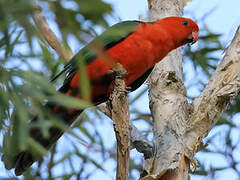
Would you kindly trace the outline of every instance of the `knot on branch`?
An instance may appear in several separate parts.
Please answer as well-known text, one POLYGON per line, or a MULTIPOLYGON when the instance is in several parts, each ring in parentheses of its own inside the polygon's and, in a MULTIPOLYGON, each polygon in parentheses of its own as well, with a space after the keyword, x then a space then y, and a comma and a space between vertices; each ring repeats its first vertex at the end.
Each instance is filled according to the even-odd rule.
POLYGON ((172 83, 176 83, 182 80, 177 76, 175 71, 169 71, 166 75, 166 81, 167 85, 171 84, 172 83))
POLYGON ((142 141, 138 140, 136 140, 132 142, 137 151, 144 154, 144 159, 148 159, 152 157, 153 157, 153 148, 151 144, 148 143, 150 142, 145 141, 147 142, 145 142, 141 140, 142 141))
POLYGON ((126 75, 127 71, 125 69, 120 63, 116 63, 115 67, 112 69, 113 73, 115 76, 115 80, 118 79, 124 79, 124 75, 126 75))

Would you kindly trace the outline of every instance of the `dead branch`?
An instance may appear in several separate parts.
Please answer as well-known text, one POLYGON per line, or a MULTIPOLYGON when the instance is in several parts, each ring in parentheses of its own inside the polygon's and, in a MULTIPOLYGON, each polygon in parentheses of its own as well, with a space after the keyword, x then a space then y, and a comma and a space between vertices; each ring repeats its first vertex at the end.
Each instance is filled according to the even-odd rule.
POLYGON ((116 73, 115 79, 113 83, 113 89, 112 93, 110 97, 109 105, 109 109, 111 113, 111 118, 113 119, 113 123, 116 137, 117 141, 117 170, 116 179, 119 180, 127 180, 128 176, 129 166, 130 142, 130 130, 129 109, 128 96, 126 91, 126 87, 124 78, 123 78, 126 71, 122 66, 122 65, 118 63, 114 70, 116 73))

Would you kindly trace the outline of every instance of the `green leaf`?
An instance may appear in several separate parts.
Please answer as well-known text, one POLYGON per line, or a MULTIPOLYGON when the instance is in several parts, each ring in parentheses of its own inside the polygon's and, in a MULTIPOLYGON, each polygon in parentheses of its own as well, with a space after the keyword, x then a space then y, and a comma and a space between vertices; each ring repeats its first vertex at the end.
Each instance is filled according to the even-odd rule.
POLYGON ((54 162, 52 167, 57 165, 63 162, 71 157, 74 153, 72 152, 70 152, 61 157, 58 161, 54 162))
POLYGON ((85 128, 81 126, 79 126, 78 129, 91 140, 91 143, 95 143, 96 141, 95 142, 95 137, 90 134, 88 129, 85 128))
POLYGON ((48 152, 43 146, 38 143, 33 139, 30 137, 28 139, 28 145, 30 149, 33 154, 34 157, 38 157, 43 155, 47 155, 48 153, 48 152))
POLYGON ((86 146, 88 146, 88 142, 87 142, 83 139, 81 138, 70 129, 69 128, 68 126, 67 126, 62 122, 58 120, 52 120, 53 126, 55 126, 65 132, 71 135, 76 138, 76 139, 80 141, 80 143, 86 146))
POLYGON ((91 162, 92 164, 96 166, 96 167, 104 172, 106 172, 106 171, 102 166, 102 165, 97 162, 96 161, 92 159, 88 156, 84 154, 83 154, 80 152, 79 151, 75 145, 73 143, 73 145, 75 149, 75 154, 84 160, 87 161, 91 162))
POLYGON ((48 97, 48 100, 51 102, 56 103, 69 108, 80 109, 84 109, 89 107, 92 105, 89 102, 82 100, 75 98, 77 97, 68 96, 58 93, 58 94, 48 97))
POLYGON ((218 121, 217 122, 216 126, 221 125, 229 125, 231 127, 235 127, 237 126, 225 118, 224 117, 220 117, 218 121))

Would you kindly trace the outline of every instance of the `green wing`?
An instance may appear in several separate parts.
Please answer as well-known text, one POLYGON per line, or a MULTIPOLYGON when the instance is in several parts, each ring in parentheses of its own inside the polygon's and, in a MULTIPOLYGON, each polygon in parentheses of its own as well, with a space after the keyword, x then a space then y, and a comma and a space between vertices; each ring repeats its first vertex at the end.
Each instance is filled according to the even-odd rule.
MULTIPOLYGON (((118 23, 109 28, 99 36, 98 36, 90 43, 96 43, 102 45, 103 49, 106 50, 112 47, 118 43, 122 41, 131 34, 132 34, 138 25, 143 23, 145 22, 137 21, 124 21, 119 23, 118 23)), ((88 45, 83 48, 65 65, 64 69, 51 80, 51 82, 55 81, 58 77, 65 73, 68 73, 67 78, 63 84, 67 83, 66 81, 69 81, 76 72, 78 68, 78 63, 80 60, 84 60, 86 65, 90 64, 92 62, 96 59, 97 55, 90 49, 89 45, 88 45)))

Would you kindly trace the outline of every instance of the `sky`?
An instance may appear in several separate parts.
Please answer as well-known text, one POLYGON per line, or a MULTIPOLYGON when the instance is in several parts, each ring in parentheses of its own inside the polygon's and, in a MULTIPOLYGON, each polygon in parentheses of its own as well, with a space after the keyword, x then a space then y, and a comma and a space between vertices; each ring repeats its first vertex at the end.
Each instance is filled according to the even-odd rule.
MULTIPOLYGON (((240 11, 239 13, 240 1, 238 0, 210 0, 194 0, 188 4, 185 9, 185 17, 189 17, 197 21, 200 26, 200 36, 201 34, 201 28, 206 24, 212 32, 223 34, 221 38, 222 42, 226 45, 230 43, 233 36, 236 30, 240 23, 240 11)), ((104 0, 113 4, 114 12, 114 18, 109 17, 109 24, 111 25, 120 21, 121 20, 132 20, 145 19, 147 16, 147 9, 148 9, 146 0, 104 0)), ((90 180, 101 179, 107 180, 111 180, 114 175, 115 167, 115 162, 107 162, 102 166, 110 172, 107 174, 100 171, 96 172, 96 174, 90 178, 90 180)), ((111 127, 111 123, 100 124, 104 122, 98 122, 97 127, 99 124, 99 132, 104 130, 103 137, 108 144, 113 144, 115 140, 114 138, 114 133, 111 127), (104 129, 101 127, 105 127, 104 129)), ((210 162, 217 162, 220 166, 224 166, 225 160, 220 158, 213 155, 208 157, 204 156, 200 152, 196 156, 206 162, 209 167, 210 162)), ((143 97, 135 103, 133 108, 141 109, 142 112, 149 112, 147 92, 143 97)), ((218 180, 225 180, 226 178, 229 180, 236 180, 236 177, 232 171, 227 171, 219 175, 218 180)), ((184 71, 187 71, 190 78, 194 78, 192 72, 188 70, 188 66, 184 67, 184 71)), ((197 96, 200 92, 196 90, 189 90, 192 92, 187 92, 193 95, 197 96)), ((135 124, 140 129, 144 129, 144 124, 135 124)), ((67 146, 66 142, 63 137, 62 143, 61 147, 67 146)), ((203 179, 195 176, 191 178, 194 180, 201 180, 203 179)), ((133 151, 132 155, 138 157, 142 156, 133 151)), ((219 129, 214 129, 214 131, 210 132, 209 136, 215 133, 219 129)), ((75 52, 80 47, 75 47, 74 50, 75 52)), ((2 169, 2 163, 0 163, 0 169, 2 169)), ((135 93, 135 94, 142 90, 143 86, 142 88, 135 93)), ((236 122, 240 118, 236 117, 236 122)), ((0 176, 2 175, 0 171, 0 176)))

